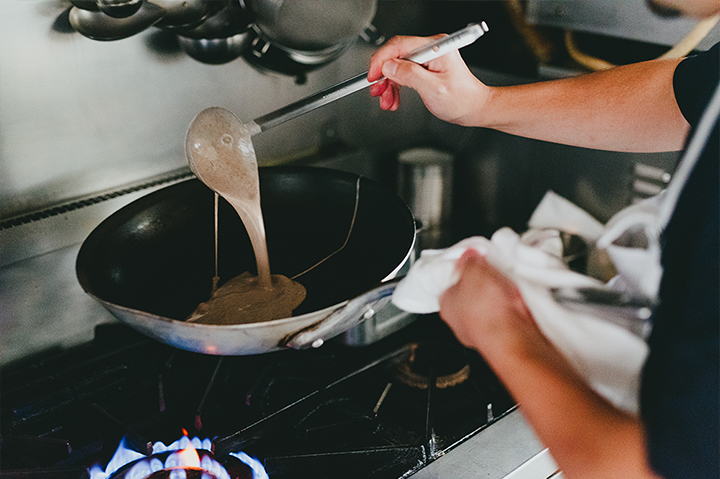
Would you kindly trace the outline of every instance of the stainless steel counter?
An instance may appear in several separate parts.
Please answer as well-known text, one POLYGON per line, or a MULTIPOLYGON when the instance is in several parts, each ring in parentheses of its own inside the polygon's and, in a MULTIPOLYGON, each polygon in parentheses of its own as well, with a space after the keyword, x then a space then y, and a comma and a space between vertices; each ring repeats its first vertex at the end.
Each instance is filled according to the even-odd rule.
POLYGON ((411 476, 414 479, 538 479, 557 478, 558 467, 546 449, 538 440, 526 422, 520 410, 515 409, 427 466, 411 476))

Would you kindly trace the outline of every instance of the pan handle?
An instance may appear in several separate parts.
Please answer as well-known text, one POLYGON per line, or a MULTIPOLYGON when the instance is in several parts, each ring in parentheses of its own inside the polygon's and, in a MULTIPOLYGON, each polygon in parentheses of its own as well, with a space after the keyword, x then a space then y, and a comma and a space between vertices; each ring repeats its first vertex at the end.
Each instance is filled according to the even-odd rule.
POLYGON ((402 277, 397 277, 351 300, 343 307, 338 309, 324 320, 318 323, 298 332, 287 340, 285 346, 295 349, 319 348, 325 341, 350 329, 370 318, 389 302, 396 287, 402 277))

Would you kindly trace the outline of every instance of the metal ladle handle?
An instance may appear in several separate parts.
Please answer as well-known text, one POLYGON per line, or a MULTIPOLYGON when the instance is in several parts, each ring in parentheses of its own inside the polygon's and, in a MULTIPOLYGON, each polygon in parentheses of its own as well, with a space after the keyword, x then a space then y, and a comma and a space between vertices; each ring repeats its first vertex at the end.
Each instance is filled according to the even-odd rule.
MULTIPOLYGON (((259 127, 259 131, 264 131, 316 109, 383 80, 383 77, 373 82, 366 81, 368 72, 365 72, 291 104, 255 119, 254 123, 259 127)), ((478 24, 471 24, 461 30, 430 43, 411 52, 404 59, 422 64, 469 45, 486 33, 489 29, 485 21, 478 24)))

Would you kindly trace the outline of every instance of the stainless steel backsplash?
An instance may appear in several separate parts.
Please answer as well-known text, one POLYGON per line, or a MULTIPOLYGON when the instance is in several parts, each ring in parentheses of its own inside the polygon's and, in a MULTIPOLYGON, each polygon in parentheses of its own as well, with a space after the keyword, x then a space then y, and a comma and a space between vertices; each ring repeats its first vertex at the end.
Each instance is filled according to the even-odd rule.
MULTIPOLYGON (((338 60, 309 74, 306 84, 298 85, 290 76, 259 72, 240 59, 224 65, 210 65, 199 63, 178 50, 171 34, 152 28, 132 37, 112 42, 93 41, 67 29, 62 20, 64 12, 71 6, 69 0, 7 0, 0 3, 0 113, 0 219, 6 219, 78 197, 113 188, 185 166, 184 139, 188 125, 198 112, 209 106, 222 106, 232 111, 243 121, 247 121, 366 70, 373 48, 361 42, 338 60)), ((347 103, 340 102, 258 136, 255 140, 260 164, 282 161, 314 150, 322 140, 327 123, 378 123, 379 109, 364 108, 353 115, 347 113, 347 103)), ((369 106, 369 94, 358 93, 369 106)))

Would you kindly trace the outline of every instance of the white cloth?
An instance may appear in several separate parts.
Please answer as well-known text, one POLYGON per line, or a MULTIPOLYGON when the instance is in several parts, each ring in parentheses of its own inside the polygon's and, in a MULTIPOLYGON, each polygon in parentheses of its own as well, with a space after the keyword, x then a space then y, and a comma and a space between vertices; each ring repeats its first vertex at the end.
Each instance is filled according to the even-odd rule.
MULTIPOLYGON (((439 311, 438 298, 458 280, 454 262, 470 247, 487 256, 488 261, 515 282, 540 329, 596 391, 621 408, 634 413, 638 411, 640 374, 648 352, 647 344, 639 337, 614 323, 604 320, 602 312, 583 313, 563 307, 553 299, 551 288, 593 286, 594 279, 569 271, 553 252, 561 245, 543 240, 543 234, 527 235, 529 244, 523 244, 519 236, 508 229, 500 229, 490 240, 478 237, 467 239, 448 249, 423 251, 420 258, 411 268, 404 280, 399 283, 392 299, 396 306, 411 312, 426 313, 439 311)), ((662 272, 659 235, 674 211, 677 200, 711 133, 720 112, 720 86, 718 86, 665 192, 621 211, 604 226, 599 225, 592 217, 568 201, 551 192, 547 194, 532 216, 529 227, 545 229, 551 228, 577 234, 608 252, 618 273, 605 287, 641 295, 650 300, 656 300, 662 272)))
POLYGON ((576 234, 587 240, 594 242, 602 235, 605 229, 604 225, 578 206, 552 191, 548 191, 534 211, 528 223, 530 229, 553 229, 576 234))
MULTIPOLYGON (((631 413, 637 413, 638 407, 640 373, 648 352, 647 344, 642 339, 619 325, 602 319, 601 313, 593 314, 569 309, 555 301, 550 290, 554 288, 602 287, 604 283, 590 277, 569 270, 560 258, 547 252, 548 247, 524 244, 520 236, 509 228, 499 229, 490 239, 482 237, 468 238, 447 249, 423 251, 404 279, 397 285, 392 300, 397 307, 413 313, 425 314, 439 311, 439 299, 445 290, 457 282, 456 262, 468 248, 473 248, 485 256, 488 261, 516 284, 541 331, 560 351, 586 380, 590 386, 617 406, 631 413)), ((592 235, 597 236, 598 230, 593 228, 592 235)), ((568 209, 563 208, 565 220, 568 209)), ((550 202, 558 199, 551 196, 550 202)))
POLYGON ((658 223, 659 211, 666 196, 662 193, 656 196, 644 200, 622 210, 610 219, 606 225, 605 231, 597 241, 596 246, 607 251, 613 262, 622 281, 629 291, 653 299, 657 297, 662 273, 661 259, 660 232, 661 227, 658 223))

